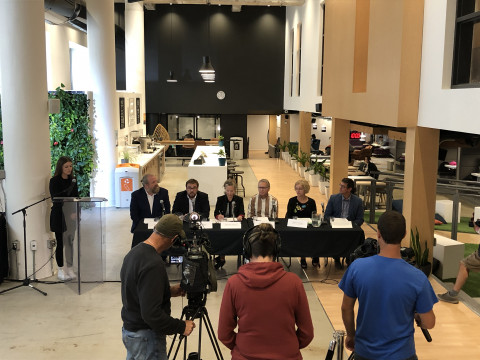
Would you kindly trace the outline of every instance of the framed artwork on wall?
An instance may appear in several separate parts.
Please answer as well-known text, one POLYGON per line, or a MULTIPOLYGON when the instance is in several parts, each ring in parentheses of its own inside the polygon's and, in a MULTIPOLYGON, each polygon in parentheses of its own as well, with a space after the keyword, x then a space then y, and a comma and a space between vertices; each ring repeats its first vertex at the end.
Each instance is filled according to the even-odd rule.
POLYGON ((121 97, 119 99, 119 105, 120 123, 120 129, 124 129, 125 127, 125 98, 121 97))

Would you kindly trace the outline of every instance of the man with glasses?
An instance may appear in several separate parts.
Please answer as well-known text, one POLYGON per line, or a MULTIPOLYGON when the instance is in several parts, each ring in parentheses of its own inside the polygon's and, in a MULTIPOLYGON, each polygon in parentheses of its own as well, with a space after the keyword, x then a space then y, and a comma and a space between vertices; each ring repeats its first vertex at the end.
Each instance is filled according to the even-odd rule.
POLYGON ((189 179, 186 183, 186 191, 178 192, 176 195, 173 206, 172 213, 177 214, 185 215, 193 212, 197 212, 203 218, 209 218, 210 208, 208 194, 202 192, 198 190, 199 184, 196 179, 189 179))
MULTIPOLYGON (((362 200, 357 196, 353 194, 354 190, 354 181, 348 178, 342 178, 340 185, 339 193, 334 195, 330 196, 324 215, 327 220, 332 217, 341 218, 345 218, 359 226, 363 225, 364 219, 364 212, 362 200)), ((341 268, 342 266, 339 258, 335 258, 335 264, 337 268, 341 268)))
POLYGON ((249 201, 248 206, 247 217, 269 217, 274 218, 278 216, 278 200, 273 196, 269 194, 270 186, 270 182, 266 179, 261 179, 258 183, 258 194, 254 195, 249 201))

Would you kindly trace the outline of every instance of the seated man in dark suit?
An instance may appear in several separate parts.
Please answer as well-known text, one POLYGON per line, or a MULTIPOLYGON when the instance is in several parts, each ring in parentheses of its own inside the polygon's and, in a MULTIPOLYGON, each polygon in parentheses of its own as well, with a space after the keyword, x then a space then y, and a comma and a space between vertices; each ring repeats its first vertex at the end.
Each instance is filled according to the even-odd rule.
POLYGON ((164 215, 170 213, 170 203, 168 194, 168 190, 160 187, 157 180, 156 176, 149 174, 143 176, 141 182, 144 187, 135 191, 131 194, 130 213, 132 223, 131 232, 133 233, 139 222, 145 218, 156 218, 164 215))
MULTIPOLYGON (((364 212, 362 199, 353 194, 354 190, 354 181, 348 178, 343 178, 340 184, 340 190, 338 194, 330 196, 324 215, 327 220, 331 217, 345 218, 360 226, 364 223, 364 212)), ((341 267, 339 258, 335 258, 335 263, 337 267, 341 267)))
POLYGON ((193 212, 197 212, 203 218, 209 218, 210 208, 208 197, 208 194, 202 192, 198 190, 199 184, 197 180, 193 179, 189 179, 186 183, 186 191, 178 192, 176 195, 173 206, 172 213, 185 215, 193 212))

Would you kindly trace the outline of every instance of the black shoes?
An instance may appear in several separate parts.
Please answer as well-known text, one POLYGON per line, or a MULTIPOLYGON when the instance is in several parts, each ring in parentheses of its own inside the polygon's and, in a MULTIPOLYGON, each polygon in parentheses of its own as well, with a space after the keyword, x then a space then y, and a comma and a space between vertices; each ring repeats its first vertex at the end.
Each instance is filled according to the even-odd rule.
POLYGON ((320 267, 319 260, 319 258, 318 257, 314 257, 313 259, 312 257, 312 266, 315 267, 320 267))
POLYGON ((300 264, 301 262, 301 268, 306 269, 307 267, 307 263, 305 258, 301 258, 300 264))
POLYGON ((338 269, 343 269, 343 266, 341 262, 340 263, 340 259, 336 258, 335 261, 335 268, 338 269))
POLYGON ((224 258, 223 260, 220 256, 216 256, 218 257, 215 257, 215 266, 214 264, 215 269, 223 268, 223 266, 224 266, 226 262, 224 258))

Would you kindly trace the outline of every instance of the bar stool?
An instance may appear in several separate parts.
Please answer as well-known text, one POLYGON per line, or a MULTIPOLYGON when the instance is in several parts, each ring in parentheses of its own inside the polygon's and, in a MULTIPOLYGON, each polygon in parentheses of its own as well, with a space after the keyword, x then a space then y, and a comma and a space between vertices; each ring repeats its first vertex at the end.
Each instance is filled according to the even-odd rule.
POLYGON ((236 195, 237 194, 238 196, 240 192, 243 192, 243 196, 245 196, 245 188, 243 182, 243 178, 242 174, 244 174, 244 171, 236 170, 232 170, 234 171, 230 171, 230 173, 232 177, 235 181, 237 185, 236 195), (240 185, 238 181, 240 177, 241 182, 240 185), (241 185, 241 189, 240 187, 241 185))

